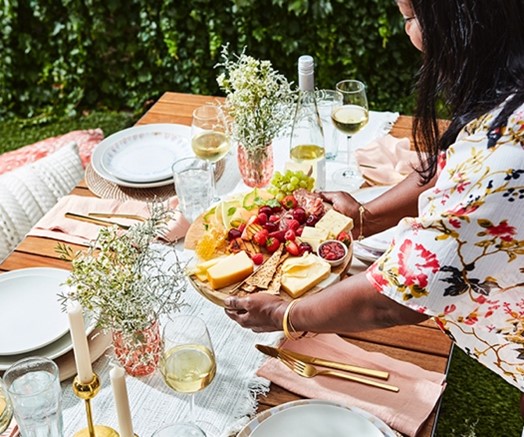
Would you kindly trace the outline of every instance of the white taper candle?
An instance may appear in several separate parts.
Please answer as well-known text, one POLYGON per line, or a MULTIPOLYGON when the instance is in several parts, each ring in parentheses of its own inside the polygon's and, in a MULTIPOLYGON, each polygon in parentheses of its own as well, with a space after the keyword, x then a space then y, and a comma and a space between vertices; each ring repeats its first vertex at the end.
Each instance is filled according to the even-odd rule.
POLYGON ((86 332, 84 324, 82 308, 78 302, 70 302, 67 309, 74 352, 75 362, 79 380, 83 384, 87 384, 93 380, 93 373, 86 332))
POLYGON ((118 420, 120 437, 133 437, 134 435, 130 409, 127 389, 125 379, 125 372, 123 368, 115 365, 110 371, 110 377, 118 420))

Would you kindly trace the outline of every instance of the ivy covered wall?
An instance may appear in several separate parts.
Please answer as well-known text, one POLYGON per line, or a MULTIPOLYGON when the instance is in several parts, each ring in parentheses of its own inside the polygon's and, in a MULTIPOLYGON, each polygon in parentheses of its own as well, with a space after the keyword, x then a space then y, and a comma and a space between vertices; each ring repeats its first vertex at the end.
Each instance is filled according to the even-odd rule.
POLYGON ((245 46, 247 54, 262 59, 267 59, 290 80, 296 81, 296 62, 301 54, 311 54, 317 61, 316 83, 319 88, 333 88, 337 81, 346 78, 359 78, 367 84, 372 109, 410 112, 413 99, 410 95, 419 57, 404 34, 402 20, 393 0, 122 0, 8 0, 0 3, 0 118, 15 115, 25 117, 44 116, 52 114, 73 114, 85 108, 131 109, 140 113, 147 104, 167 90, 208 94, 220 94, 215 79, 218 73, 214 66, 219 60, 221 45, 230 43, 230 52, 239 53, 245 46))

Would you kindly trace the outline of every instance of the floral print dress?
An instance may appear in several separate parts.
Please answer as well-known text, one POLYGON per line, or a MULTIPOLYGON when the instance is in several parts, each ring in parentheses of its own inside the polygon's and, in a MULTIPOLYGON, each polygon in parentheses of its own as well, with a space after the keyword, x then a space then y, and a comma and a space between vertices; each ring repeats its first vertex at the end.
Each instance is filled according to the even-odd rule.
POLYGON ((524 392, 524 104, 508 120, 507 126, 500 131, 497 141, 488 141, 489 126, 498 112, 491 112, 468 124, 459 135, 456 142, 447 150, 444 163, 435 186, 419 196, 419 217, 401 219, 393 242, 386 253, 367 270, 367 277, 377 290, 400 303, 434 318, 439 325, 464 351, 524 392))

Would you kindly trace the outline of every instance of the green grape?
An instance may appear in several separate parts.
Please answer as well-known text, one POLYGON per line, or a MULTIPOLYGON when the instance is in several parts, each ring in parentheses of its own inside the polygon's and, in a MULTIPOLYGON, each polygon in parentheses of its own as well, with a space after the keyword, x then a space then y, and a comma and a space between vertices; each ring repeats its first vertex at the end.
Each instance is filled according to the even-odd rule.
POLYGON ((282 200, 285 196, 285 195, 283 192, 279 192, 275 197, 278 201, 282 201, 282 200))
POLYGON ((268 187, 268 191, 278 199, 278 197, 282 198, 286 195, 292 194, 297 188, 303 188, 311 191, 314 186, 314 178, 307 175, 301 170, 297 171, 288 170, 283 173, 276 171, 271 180, 270 186, 268 187))

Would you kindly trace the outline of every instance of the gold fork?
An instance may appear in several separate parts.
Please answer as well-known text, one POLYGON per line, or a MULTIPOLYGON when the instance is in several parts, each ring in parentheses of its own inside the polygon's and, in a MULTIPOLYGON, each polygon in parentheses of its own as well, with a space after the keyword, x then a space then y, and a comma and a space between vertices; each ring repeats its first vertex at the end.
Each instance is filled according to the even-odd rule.
POLYGON ((349 374, 334 370, 318 370, 315 366, 311 365, 285 354, 281 354, 279 358, 287 367, 302 377, 311 378, 318 375, 323 375, 337 377, 351 381, 360 383, 372 386, 394 392, 398 392, 400 388, 389 384, 371 380, 357 376, 349 375, 349 374))

